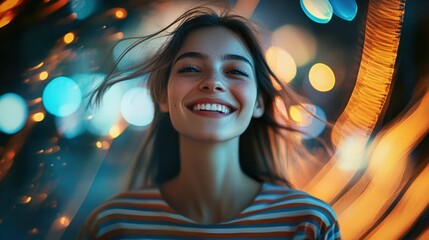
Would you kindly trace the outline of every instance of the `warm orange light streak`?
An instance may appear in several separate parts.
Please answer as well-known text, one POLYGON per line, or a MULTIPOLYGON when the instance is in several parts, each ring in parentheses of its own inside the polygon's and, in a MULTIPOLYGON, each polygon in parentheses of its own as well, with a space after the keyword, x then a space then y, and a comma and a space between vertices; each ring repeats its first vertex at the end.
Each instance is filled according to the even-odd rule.
MULTIPOLYGON (((429 164, 423 170, 413 182, 399 202, 392 211, 374 231, 368 236, 372 239, 400 239, 404 235, 429 204, 429 190, 428 186, 429 180, 429 164)), ((420 238, 424 240, 429 238, 420 238)))
POLYGON ((306 184, 303 188, 303 190, 310 193, 327 202, 331 202, 353 177, 357 169, 351 169, 349 170, 342 168, 340 162, 336 159, 340 159, 339 152, 336 152, 332 159, 326 164, 323 167, 311 181, 306 184))
MULTIPOLYGON (((350 197, 346 195, 337 202, 334 206, 338 205, 348 205, 347 209, 339 214, 339 220, 342 225, 342 233, 346 239, 357 239, 378 220, 398 193, 403 180, 405 170, 408 164, 408 160, 410 153, 413 149, 429 131, 429 120, 426 115, 429 111, 429 92, 427 92, 420 102, 388 128, 383 130, 376 138, 372 144, 374 146, 368 169, 363 179, 369 179, 370 181, 363 192, 352 202, 350 197)), ((405 226, 401 229, 389 229, 394 233, 399 234, 405 230, 405 226)), ((417 206, 418 202, 412 204, 417 206)), ((396 239, 387 237, 386 239, 396 239)), ((417 212, 420 208, 416 207, 417 212)), ((408 215, 408 212, 403 213, 408 215)))
POLYGON ((405 1, 397 0, 381 0, 368 3, 368 7, 364 43, 361 61, 355 87, 346 107, 334 126, 331 137, 334 145, 337 145, 351 133, 359 132, 364 137, 369 137, 372 132, 385 104, 390 91, 391 85, 400 37, 400 30, 402 25, 405 5, 405 1))
MULTIPOLYGON (((352 137, 356 137, 362 140, 367 140, 372 132, 379 117, 389 94, 399 41, 400 33, 404 11, 405 3, 399 0, 390 1, 384 0, 383 1, 369 2, 366 24, 365 37, 361 62, 357 78, 356 86, 346 107, 334 126, 332 133, 332 141, 335 146, 341 146, 343 142, 352 137)), ((348 171, 341 168, 336 160, 337 154, 323 168, 303 189, 330 203, 338 194, 351 180, 357 170, 353 171, 348 171)))
POLYGON ((35 66, 28 69, 30 71, 38 69, 44 65, 44 62, 43 61, 41 62, 35 66))
POLYGON ((28 101, 28 106, 33 106, 40 103, 41 101, 42 103, 42 99, 43 98, 39 97, 38 98, 28 101))
POLYGON ((9 11, 9 12, 3 15, 0 19, 0 28, 4 27, 5 26, 11 22, 15 16, 15 15, 16 14, 11 11, 9 11))
POLYGON ((17 6, 20 2, 20 0, 8 0, 4 1, 4 2, 0 4, 0 13, 4 12, 13 8, 17 6))
POLYGON ((40 19, 44 19, 45 18, 51 14, 55 12, 66 5, 69 1, 70 0, 58 0, 56 1, 55 1, 51 4, 47 5, 44 9, 43 7, 43 11, 39 11, 37 14, 40 19))

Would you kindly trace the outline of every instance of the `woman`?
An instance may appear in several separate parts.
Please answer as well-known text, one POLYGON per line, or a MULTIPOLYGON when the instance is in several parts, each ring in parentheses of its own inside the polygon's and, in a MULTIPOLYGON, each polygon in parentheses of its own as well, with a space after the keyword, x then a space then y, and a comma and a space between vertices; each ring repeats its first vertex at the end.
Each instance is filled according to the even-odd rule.
POLYGON ((253 29, 246 19, 226 12, 219 14, 210 9, 201 7, 191 9, 166 28, 140 40, 138 44, 159 36, 174 24, 179 24, 166 42, 153 57, 136 67, 126 76, 120 73, 111 75, 96 91, 95 98, 99 100, 105 91, 114 83, 148 74, 147 84, 155 105, 155 117, 141 151, 141 160, 137 162, 129 191, 118 195, 95 210, 88 219, 81 237, 85 239, 236 239, 260 238, 265 239, 341 239, 336 217, 329 205, 305 193, 291 189, 280 167, 285 160, 283 151, 278 151, 284 145, 288 146, 286 153, 289 158, 310 156, 299 143, 293 123, 288 117, 281 118, 277 116, 279 99, 286 106, 299 103, 298 98, 288 87, 281 83, 268 67, 253 29))

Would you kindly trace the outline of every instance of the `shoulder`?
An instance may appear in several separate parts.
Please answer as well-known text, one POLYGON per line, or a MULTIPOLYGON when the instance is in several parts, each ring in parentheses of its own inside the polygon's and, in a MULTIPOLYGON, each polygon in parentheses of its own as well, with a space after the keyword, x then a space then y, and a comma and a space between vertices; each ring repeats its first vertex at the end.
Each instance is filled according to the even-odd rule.
POLYGON ((93 218, 96 216, 99 218, 104 216, 113 214, 126 213, 130 214, 134 211, 146 211, 159 210, 164 209, 166 205, 162 198, 161 194, 158 188, 153 187, 124 192, 118 194, 114 196, 96 208, 91 214, 93 218))
POLYGON ((305 229, 304 232, 311 228, 311 231, 320 235, 324 235, 328 234, 334 236, 339 236, 339 230, 337 216, 329 204, 305 192, 287 187, 276 185, 269 183, 264 183, 262 190, 256 199, 249 213, 252 212, 269 221, 273 221, 270 219, 278 219, 275 221, 281 221, 286 225, 291 226, 295 226, 299 229, 305 229))
POLYGON ((314 196, 302 191, 288 187, 276 185, 269 183, 264 183, 263 188, 260 194, 257 199, 258 202, 274 205, 279 209, 282 207, 286 208, 291 211, 294 210, 298 211, 301 210, 306 213, 315 214, 329 222, 336 221, 337 218, 335 213, 329 204, 314 196))
POLYGON ((150 218, 154 216, 158 216, 160 212, 169 212, 169 208, 163 199, 158 188, 154 187, 120 193, 114 196, 99 206, 91 212, 85 223, 81 233, 86 236, 87 237, 81 239, 92 239, 107 230, 106 226, 122 225, 125 220, 134 219, 141 219, 150 218))

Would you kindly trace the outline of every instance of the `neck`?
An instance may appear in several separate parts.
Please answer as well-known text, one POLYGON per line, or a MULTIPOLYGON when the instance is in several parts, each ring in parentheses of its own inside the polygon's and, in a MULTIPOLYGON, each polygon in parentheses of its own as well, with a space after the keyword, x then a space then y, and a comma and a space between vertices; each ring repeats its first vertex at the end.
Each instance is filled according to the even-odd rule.
POLYGON ((227 219, 235 215, 246 206, 247 206, 259 190, 260 184, 246 175, 241 169, 239 161, 239 138, 224 142, 211 143, 194 141, 185 137, 180 136, 180 173, 176 177, 165 184, 163 189, 165 197, 175 209, 192 219, 205 223, 212 223, 227 219))
POLYGON ((216 201, 218 197, 223 197, 224 190, 246 177, 246 175, 242 172, 239 161, 238 147, 239 143, 238 138, 229 141, 217 143, 195 141, 181 136, 180 143, 180 157, 181 161, 179 178, 181 183, 188 188, 193 189, 198 193, 198 197, 205 198, 216 201))

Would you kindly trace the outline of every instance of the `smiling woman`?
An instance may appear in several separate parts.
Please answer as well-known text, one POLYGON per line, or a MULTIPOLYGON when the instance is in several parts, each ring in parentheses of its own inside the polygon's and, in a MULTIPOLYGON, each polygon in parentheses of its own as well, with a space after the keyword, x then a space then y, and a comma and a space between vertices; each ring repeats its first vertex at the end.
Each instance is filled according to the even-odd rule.
POLYGON ((249 238, 272 239, 341 239, 335 214, 329 205, 306 193, 294 189, 289 184, 282 168, 285 162, 298 157, 313 158, 304 148, 297 137, 298 128, 288 115, 279 122, 275 102, 282 101, 285 106, 300 105, 300 97, 274 75, 265 59, 253 26, 247 19, 225 11, 220 13, 205 7, 197 7, 189 10, 164 29, 141 39, 137 44, 142 44, 151 39, 165 34, 170 37, 154 56, 136 66, 128 75, 118 72, 107 77, 94 94, 95 102, 99 101, 108 88, 118 82, 148 74, 147 84, 154 104, 155 116, 135 165, 128 190, 110 200, 95 210, 88 219, 81 234, 81 239, 169 239, 173 238, 194 239, 238 239, 249 238), (170 34, 167 30, 174 24, 179 24, 170 34), (276 151, 286 146, 287 151, 276 151))

